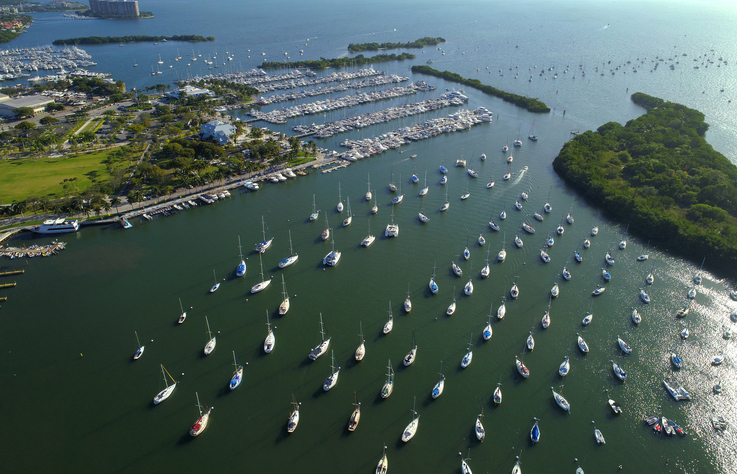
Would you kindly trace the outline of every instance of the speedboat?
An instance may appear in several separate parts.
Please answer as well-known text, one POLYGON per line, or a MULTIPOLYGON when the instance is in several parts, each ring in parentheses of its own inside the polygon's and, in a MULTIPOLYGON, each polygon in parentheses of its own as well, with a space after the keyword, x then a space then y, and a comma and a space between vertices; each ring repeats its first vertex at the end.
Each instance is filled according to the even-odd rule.
POLYGON ((615 374, 618 378, 624 382, 625 382, 627 378, 627 374, 625 370, 618 364, 612 361, 610 361, 613 365, 613 370, 615 374))
POLYGON ((617 414, 621 414, 623 410, 622 409, 619 403, 612 399, 608 399, 608 403, 616 415, 617 414))
POLYGON ((634 309, 632 313, 632 321, 637 325, 638 325, 642 322, 642 318, 637 309, 634 309))
POLYGON ((618 343, 623 352, 627 354, 632 354, 632 350, 631 348, 621 337, 617 336, 618 343))
POLYGON ((528 378, 530 374, 529 370, 519 358, 515 356, 516 366, 518 371, 524 378, 528 378))
POLYGON ((577 342, 578 346, 581 351, 581 352, 585 354, 589 352, 589 347, 587 343, 585 341, 580 334, 577 333, 578 340, 577 342))
POLYGON ((641 289, 640 296, 644 303, 649 304, 651 300, 650 299, 649 295, 645 291, 644 289, 641 289))
POLYGON ((570 405, 569 403, 562 395, 558 393, 551 387, 551 389, 554 399, 558 405, 560 407, 564 410, 570 413, 570 405))
POLYGON ((600 286, 592 292, 592 296, 598 296, 602 294, 606 289, 607 288, 603 287, 600 286))

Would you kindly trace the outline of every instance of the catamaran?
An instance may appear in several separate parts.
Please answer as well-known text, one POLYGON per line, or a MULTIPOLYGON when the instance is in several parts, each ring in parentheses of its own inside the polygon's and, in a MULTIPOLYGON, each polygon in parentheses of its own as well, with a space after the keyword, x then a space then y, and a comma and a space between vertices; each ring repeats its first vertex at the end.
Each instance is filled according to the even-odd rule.
POLYGON ((242 382, 243 366, 240 364, 233 350, 234 364, 233 362, 235 368, 234 372, 229 384, 229 387, 231 391, 236 389, 242 382))
POLYGON ((264 341, 263 348, 265 353, 271 353, 275 345, 275 336, 273 330, 271 329, 269 315, 267 309, 266 313, 267 317, 267 335, 264 341))
POLYGON ((313 207, 312 211, 313 211, 309 218, 310 221, 312 221, 316 220, 319 216, 319 210, 316 209, 315 195, 313 193, 313 207))
POLYGON ((341 191, 340 182, 339 183, 339 201, 336 207, 336 211, 339 213, 341 213, 343 211, 344 207, 342 201, 341 191))
POLYGON ((328 391, 334 387, 337 384, 340 370, 342 368, 338 367, 336 369, 335 362, 334 353, 335 352, 331 351, 331 375, 327 377, 323 385, 323 390, 328 391))
POLYGON ((385 399, 389 397, 392 394, 394 385, 394 372, 392 368, 390 358, 389 360, 387 370, 387 379, 380 392, 380 396, 385 399))
POLYGON ((414 437, 418 429, 419 417, 415 409, 416 407, 416 396, 414 402, 412 411, 413 415, 412 421, 408 424, 404 431, 402 435, 402 441, 406 443, 414 437))
POLYGON ((408 367, 408 366, 412 365, 416 358, 417 349, 417 345, 415 343, 414 336, 414 332, 413 330, 412 337, 412 343, 411 350, 408 352, 403 361, 404 366, 408 367))
POLYGON ((162 402, 171 396, 176 387, 178 382, 175 380, 173 378, 166 370, 163 365, 160 365, 162 373, 163 378, 165 383, 165 388, 162 390, 154 397, 153 402, 156 405, 162 402), (170 386, 168 383, 167 374, 171 379, 173 383, 170 386))
POLYGON ((293 433, 296 429, 298 425, 299 419, 299 408, 300 404, 296 400, 296 398, 292 394, 293 400, 292 404, 293 406, 293 410, 288 420, 287 429, 287 433, 293 433))
POLYGON ((137 334, 137 331, 134 331, 138 345, 138 349, 134 356, 133 357, 134 360, 138 360, 142 355, 144 353, 145 347, 144 345, 141 345, 137 334))
POLYGON ((197 404, 199 415, 199 417, 194 424, 190 430, 189 433, 192 437, 196 437, 202 433, 206 428, 208 424, 210 414, 214 408, 212 407, 207 408, 207 411, 204 411, 200 402, 199 397, 196 391, 197 404))
POLYGON ((359 320, 359 325, 360 331, 359 333, 360 343, 355 352, 354 356, 356 361, 362 361, 365 356, 366 350, 365 345, 365 341, 362 330, 362 324, 359 320))
POLYGON ((267 240, 265 234, 266 228, 263 216, 262 217, 262 231, 263 241, 256 245, 255 250, 260 253, 264 253, 271 245, 274 239, 273 237, 267 240))
POLYGON ((206 320, 207 329, 208 337, 208 341, 204 348, 204 355, 210 355, 216 347, 216 336, 212 336, 209 325, 209 320, 207 316, 205 316, 206 320))
POLYGON ((312 350, 309 355, 309 358, 314 361, 315 360, 324 354, 325 354, 329 346, 331 338, 329 337, 325 339, 324 325, 323 324, 322 314, 320 312, 320 327, 321 343, 312 350))
POLYGON ((236 274, 239 278, 240 277, 244 276, 246 273, 246 264, 242 254, 242 249, 240 236, 238 236, 239 244, 239 248, 240 262, 237 267, 236 270, 236 274))
POLYGON ((268 287, 272 281, 272 277, 265 281, 263 270, 263 266, 261 254, 259 254, 260 266, 260 271, 261 281, 251 287, 251 293, 256 293, 262 291, 268 287))
POLYGON ((290 255, 280 260, 278 264, 279 268, 284 268, 291 265, 297 261, 299 257, 297 253, 293 251, 293 248, 291 236, 291 230, 289 230, 289 241, 290 255))
POLYGON ((286 314, 290 308, 290 300, 286 289, 284 277, 282 274, 282 281, 283 291, 282 289, 283 300, 278 309, 279 316, 282 316, 286 314))

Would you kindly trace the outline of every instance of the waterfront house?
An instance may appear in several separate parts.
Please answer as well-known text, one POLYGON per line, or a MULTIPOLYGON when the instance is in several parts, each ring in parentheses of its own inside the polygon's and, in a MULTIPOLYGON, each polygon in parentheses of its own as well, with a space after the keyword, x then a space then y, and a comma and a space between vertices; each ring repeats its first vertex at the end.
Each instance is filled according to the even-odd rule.
POLYGON ((236 132, 236 128, 232 125, 217 120, 202 125, 199 134, 204 139, 210 138, 217 142, 221 146, 227 143, 236 132))

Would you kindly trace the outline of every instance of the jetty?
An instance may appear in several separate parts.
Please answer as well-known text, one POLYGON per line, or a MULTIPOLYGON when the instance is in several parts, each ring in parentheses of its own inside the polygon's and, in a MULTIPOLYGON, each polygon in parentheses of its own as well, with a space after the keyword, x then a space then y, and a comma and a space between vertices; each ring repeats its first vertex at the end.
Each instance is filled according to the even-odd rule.
POLYGON ((23 269, 20 270, 15 270, 3 272, 0 272, 0 277, 4 276, 8 276, 22 274, 26 271, 23 269))
POLYGON ((8 283, 0 284, 0 288, 6 288, 15 287, 17 283, 15 282, 11 282, 13 283, 8 283))
MULTIPOLYGON (((359 89, 369 87, 375 87, 409 81, 409 76, 387 75, 365 79, 360 81, 333 85, 298 91, 258 98, 256 102, 259 106, 264 106, 286 101, 292 101, 321 95, 325 95, 340 92, 344 92, 350 89, 359 89)), ((275 84, 274 86, 283 85, 281 84, 275 84)), ((286 84, 292 85, 294 82, 286 84)), ((303 83, 308 81, 299 81, 303 83)))
MULTIPOLYGON (((55 241, 47 245, 39 245, 35 244, 28 247, 20 247, 22 248, 8 246, 6 247, 0 247, 0 257, 5 257, 11 259, 21 258, 26 257, 31 258, 39 256, 44 257, 55 255, 60 251, 65 249, 66 243, 64 242, 55 241)), ((15 273, 23 273, 23 271, 18 271, 15 273)))

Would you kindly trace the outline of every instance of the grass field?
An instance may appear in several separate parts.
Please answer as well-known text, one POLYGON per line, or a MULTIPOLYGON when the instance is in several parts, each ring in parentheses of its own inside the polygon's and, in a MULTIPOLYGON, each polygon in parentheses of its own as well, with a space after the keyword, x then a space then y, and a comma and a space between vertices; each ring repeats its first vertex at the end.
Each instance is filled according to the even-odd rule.
POLYGON ((102 151, 74 157, 48 158, 9 160, 0 160, 0 204, 6 204, 24 200, 30 196, 35 196, 51 198, 60 197, 66 193, 63 184, 68 184, 70 190, 84 191, 92 185, 93 179, 107 181, 110 177, 109 172, 103 162, 110 152, 102 151), (77 179, 70 183, 63 183, 64 179, 77 179))

